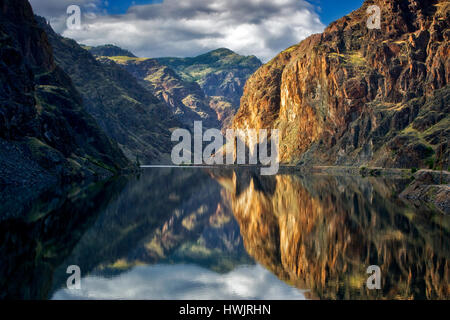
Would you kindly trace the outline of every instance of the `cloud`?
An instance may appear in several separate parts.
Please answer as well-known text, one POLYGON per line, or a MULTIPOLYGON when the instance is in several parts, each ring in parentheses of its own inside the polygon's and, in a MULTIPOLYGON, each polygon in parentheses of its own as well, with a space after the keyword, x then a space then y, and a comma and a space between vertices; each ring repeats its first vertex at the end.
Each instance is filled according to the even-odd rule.
MULTIPOLYGON (((57 14, 58 10, 46 6, 36 11, 46 13, 56 31, 87 45, 98 45, 110 43, 123 47, 143 57, 179 56, 181 57, 192 56, 222 47, 228 48, 241 54, 257 56, 263 60, 267 61, 286 48, 299 42, 311 34, 323 31, 325 26, 321 23, 315 7, 303 0, 170 0, 166 0, 162 3, 131 6, 126 14, 119 15, 97 14, 95 18, 90 19, 85 15, 82 30, 65 30, 65 14, 57 14)), ((70 2, 81 2, 87 11, 86 5, 95 2, 86 0, 70 1, 58 1, 60 7, 70 2)), ((42 0, 35 0, 31 3, 39 8, 42 0)))
POLYGON ((35 14, 45 17, 49 20, 54 30, 61 34, 66 28, 67 10, 70 5, 77 5, 81 8, 83 19, 81 20, 87 24, 89 24, 95 21, 92 20, 97 18, 98 14, 106 15, 108 12, 104 9, 105 5, 104 1, 100 0, 29 0, 35 14))
POLYGON ((54 294, 52 300, 96 299, 159 300, 238 300, 242 299, 259 300, 305 300, 304 292, 288 285, 278 279, 271 273, 259 265, 239 267, 227 274, 221 274, 193 265, 156 265, 154 266, 139 266, 119 276, 112 278, 108 278, 97 276, 91 276, 81 279, 81 290, 75 290, 61 289, 54 294))

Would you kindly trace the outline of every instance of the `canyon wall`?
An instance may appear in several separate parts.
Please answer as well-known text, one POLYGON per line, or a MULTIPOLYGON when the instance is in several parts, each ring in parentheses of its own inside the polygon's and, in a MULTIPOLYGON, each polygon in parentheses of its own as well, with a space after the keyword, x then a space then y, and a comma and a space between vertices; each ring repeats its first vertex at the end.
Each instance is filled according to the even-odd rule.
POLYGON ((449 19, 450 6, 448 1, 418 0, 377 0, 365 2, 360 9, 334 22, 321 34, 314 35, 284 51, 258 70, 247 82, 239 111, 234 119, 233 127, 244 129, 276 128, 281 130, 280 160, 285 163, 311 165, 368 165, 390 167, 435 167, 442 162, 449 162, 448 140, 450 136, 449 97, 448 81, 450 76, 449 43, 450 38, 449 19), (370 15, 366 11, 370 5, 379 5, 381 12, 381 29, 368 29, 367 24, 370 15))
MULTIPOLYGON (((0 0, 0 162, 0 184, 14 187, 33 186, 30 190, 35 191, 60 181, 65 182, 114 174, 131 165, 115 142, 111 141, 98 126, 94 119, 85 112, 80 94, 75 88, 69 76, 55 63, 52 49, 46 33, 37 24, 30 4, 24 0, 13 1, 9 0, 0 0)), ((5 192, 7 196, 15 195, 19 196, 25 192, 5 192)))

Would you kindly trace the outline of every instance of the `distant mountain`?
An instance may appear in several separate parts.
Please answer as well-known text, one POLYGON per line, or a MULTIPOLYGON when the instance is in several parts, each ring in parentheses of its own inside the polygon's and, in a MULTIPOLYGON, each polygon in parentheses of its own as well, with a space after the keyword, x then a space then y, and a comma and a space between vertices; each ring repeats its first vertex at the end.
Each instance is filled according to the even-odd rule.
MULTIPOLYGON (((56 63, 70 75, 75 85, 81 94, 87 112, 93 116, 108 136, 118 142, 125 155, 131 160, 147 164, 168 161, 171 149, 170 133, 169 128, 181 126, 179 122, 175 121, 165 105, 150 92, 140 85, 135 78, 112 61, 104 58, 102 63, 97 61, 91 53, 85 50, 74 41, 60 36, 53 31, 43 18, 37 18, 47 33, 54 52, 56 63)), ((122 52, 120 48, 109 46, 97 47, 122 52)))
POLYGON ((159 58, 157 59, 161 64, 169 67, 176 71, 185 81, 196 81, 208 96, 221 96, 232 102, 233 105, 238 107, 243 91, 246 80, 262 65, 261 61, 254 56, 241 56, 228 49, 221 48, 193 58, 159 58))
MULTIPOLYGON (((192 126, 194 120, 202 120, 206 127, 222 128, 229 127, 233 117, 239 107, 239 103, 246 80, 261 66, 261 62, 254 56, 247 57, 239 55, 227 49, 219 49, 194 58, 161 58, 157 59, 141 58, 135 58, 127 56, 111 56, 105 57, 120 65, 138 79, 160 99, 169 105, 172 113, 185 125, 192 126)), ((104 61, 105 56, 98 56, 99 60, 104 61)))
POLYGON ((450 87, 449 30, 450 8, 448 1, 428 0, 372 0, 364 2, 361 8, 331 24, 323 33, 312 36, 286 50, 259 69, 247 82, 240 109, 234 120, 233 128, 275 128, 280 130, 280 157, 282 162, 309 165, 345 165, 410 168, 415 167, 435 168, 444 163, 444 168, 448 166, 450 151, 448 144, 450 137, 450 87), (381 8, 381 30, 367 28, 367 9, 374 4, 381 8))
POLYGON ((92 117, 85 112, 82 99, 68 75, 55 63, 53 53, 45 32, 37 24, 30 4, 25 0, 0 0, 0 7, 0 182, 2 192, 5 185, 18 187, 27 185, 29 190, 36 191, 59 182, 69 182, 86 178, 114 174, 128 167, 130 163, 116 144, 105 135, 92 117))
MULTIPOLYGON (((123 57, 108 57, 113 61, 119 64, 127 71, 140 80, 142 85, 149 89, 156 96, 168 105, 170 110, 178 120, 188 127, 192 127, 195 121, 203 121, 203 124, 208 127, 220 127, 215 111, 209 107, 209 99, 197 83, 182 80, 173 70, 166 66, 160 65, 156 59, 147 59, 123 57)), ((100 61, 105 61, 101 57, 100 61)))
POLYGON ((91 54, 98 56, 121 56, 132 57, 136 57, 134 54, 127 50, 125 50, 117 46, 109 44, 105 45, 92 47, 90 46, 81 45, 83 48, 91 52, 91 54))

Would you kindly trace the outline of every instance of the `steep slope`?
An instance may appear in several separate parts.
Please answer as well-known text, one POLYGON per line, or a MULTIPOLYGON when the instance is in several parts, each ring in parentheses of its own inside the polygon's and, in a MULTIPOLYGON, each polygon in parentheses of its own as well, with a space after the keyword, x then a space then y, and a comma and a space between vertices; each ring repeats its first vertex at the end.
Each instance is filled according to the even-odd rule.
MULTIPOLYGON (((197 83, 182 80, 173 70, 166 66, 160 64, 157 60, 153 59, 122 57, 106 57, 120 65, 135 77, 140 80, 141 84, 151 91, 156 96, 167 104, 170 108, 171 113, 180 121, 184 124, 189 127, 193 126, 194 121, 203 121, 205 127, 217 128, 221 126, 217 120, 217 116, 214 110, 210 108, 208 98, 197 83)), ((98 58, 102 61, 105 62, 105 58, 98 58)))
POLYGON ((167 103, 177 118, 190 127, 195 120, 203 120, 205 127, 226 128, 231 126, 232 119, 239 107, 239 101, 242 95, 245 83, 252 73, 256 71, 262 64, 255 56, 248 57, 239 55, 228 49, 220 49, 192 58, 161 58, 155 59, 137 58, 126 55, 114 56, 108 52, 96 53, 92 48, 86 48, 103 62, 105 57, 121 65, 136 77, 161 100, 167 103))
POLYGON ((232 120, 238 109, 245 84, 248 78, 262 65, 261 61, 254 56, 242 56, 226 48, 221 48, 196 57, 188 58, 157 58, 158 62, 169 67, 177 72, 183 80, 197 83, 209 98, 209 106, 216 112, 218 119, 224 128, 230 128, 232 120))
POLYGON ((262 64, 261 61, 254 56, 241 56, 226 48, 221 48, 193 58, 157 58, 158 62, 171 68, 181 75, 184 80, 197 82, 208 96, 221 96, 232 102, 234 105, 239 106, 239 102, 242 95, 245 83, 249 76, 255 72, 262 64))
POLYGON ((234 120, 233 128, 277 128, 281 130, 280 159, 284 163, 340 165, 370 165, 390 167, 435 167, 438 162, 449 161, 448 139, 450 135, 449 100, 448 82, 450 75, 449 46, 449 2, 441 0, 377 0, 366 1, 360 9, 333 23, 322 34, 314 35, 281 53, 257 71, 247 82, 239 111, 234 120), (381 8, 381 30, 367 28, 367 8, 374 3, 381 8))
MULTIPOLYGON (((140 162, 148 164, 165 160, 169 157, 171 148, 170 133, 169 128, 177 127, 178 123, 173 120, 165 105, 161 102, 147 90, 141 86, 135 78, 113 62, 108 60, 105 64, 97 61, 92 54, 82 48, 73 40, 61 37, 53 31, 43 18, 37 18, 49 36, 49 40, 53 48, 56 62, 64 71, 71 75, 72 80, 82 96, 87 112, 94 117, 108 136, 118 142, 125 155, 134 162, 138 157, 140 162)), ((110 48, 110 45, 95 49, 103 50, 110 49, 116 52, 121 48, 110 48)))
POLYGON ((91 54, 98 56, 121 56, 132 57, 136 57, 134 54, 127 50, 121 48, 117 46, 109 44, 105 45, 99 46, 94 47, 81 45, 83 48, 91 52, 91 54))
POLYGON ((115 143, 111 142, 94 121, 84 110, 81 99, 68 76, 54 62, 52 51, 45 32, 37 26, 31 7, 26 0, 0 0, 0 161, 0 184, 18 187, 33 185, 32 191, 36 191, 59 181, 71 181, 119 171, 128 166, 129 162, 115 143))

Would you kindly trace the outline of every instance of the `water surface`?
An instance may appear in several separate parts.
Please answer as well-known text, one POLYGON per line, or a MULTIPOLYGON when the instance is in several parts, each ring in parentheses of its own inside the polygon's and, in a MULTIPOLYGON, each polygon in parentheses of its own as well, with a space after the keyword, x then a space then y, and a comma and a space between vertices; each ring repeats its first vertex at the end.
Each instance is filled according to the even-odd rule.
MULTIPOLYGON (((234 170, 191 168, 148 168, 138 177, 121 177, 69 192, 46 193, 31 203, 23 203, 20 218, 13 214, 0 221, 0 294, 2 298, 29 299, 381 299, 449 299, 449 218, 429 208, 415 207, 398 199, 397 195, 409 181, 398 179, 344 177, 323 175, 305 176, 291 174, 263 177, 249 168, 234 170), (379 265, 382 272, 382 290, 368 290, 366 268, 371 265, 379 265), (66 286, 68 265, 79 265, 82 275, 80 290, 69 290, 66 286)), ((9 207, 2 205, 0 212, 7 212, 9 207)))

